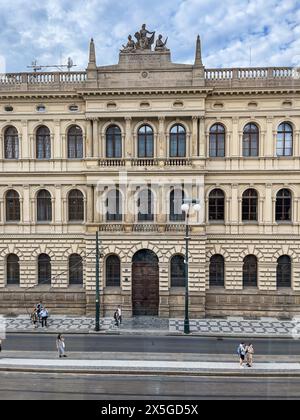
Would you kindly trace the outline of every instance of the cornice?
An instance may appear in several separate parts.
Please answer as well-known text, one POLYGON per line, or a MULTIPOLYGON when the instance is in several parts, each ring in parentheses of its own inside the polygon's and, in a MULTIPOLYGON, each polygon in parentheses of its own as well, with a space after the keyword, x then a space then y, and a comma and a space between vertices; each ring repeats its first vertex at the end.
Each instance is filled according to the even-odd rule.
POLYGON ((129 95, 127 96, 136 95, 138 96, 143 95, 149 96, 154 95, 169 95, 188 94, 186 95, 192 94, 196 95, 199 94, 203 94, 207 95, 213 89, 204 87, 198 87, 193 88, 170 88, 166 89, 162 88, 150 89, 134 89, 130 88, 126 89, 103 89, 99 88, 91 89, 87 89, 78 91, 81 95, 85 97, 92 96, 122 96, 129 95))
POLYGON ((252 95, 250 96, 257 95, 272 95, 276 94, 280 95, 285 94, 300 94, 300 86, 297 88, 274 88, 268 89, 260 88, 262 89, 252 88, 254 89, 242 87, 240 88, 223 89, 219 89, 215 87, 208 92, 208 96, 212 97, 213 96, 239 96, 252 95))

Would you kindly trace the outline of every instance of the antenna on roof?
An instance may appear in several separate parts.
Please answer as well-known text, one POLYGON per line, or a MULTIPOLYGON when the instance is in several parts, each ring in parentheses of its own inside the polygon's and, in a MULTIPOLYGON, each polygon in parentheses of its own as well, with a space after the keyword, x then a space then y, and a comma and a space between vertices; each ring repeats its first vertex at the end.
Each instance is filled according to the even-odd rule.
POLYGON ((252 62, 252 49, 250 45, 249 58, 249 65, 251 68, 252 62))
POLYGON ((78 65, 74 64, 72 58, 69 57, 66 65, 39 65, 37 64, 37 60, 34 60, 30 66, 27 66, 27 68, 29 68, 33 69, 34 72, 42 71, 43 69, 52 68, 59 69, 57 70, 63 71, 64 68, 67 68, 69 72, 74 67, 78 65))

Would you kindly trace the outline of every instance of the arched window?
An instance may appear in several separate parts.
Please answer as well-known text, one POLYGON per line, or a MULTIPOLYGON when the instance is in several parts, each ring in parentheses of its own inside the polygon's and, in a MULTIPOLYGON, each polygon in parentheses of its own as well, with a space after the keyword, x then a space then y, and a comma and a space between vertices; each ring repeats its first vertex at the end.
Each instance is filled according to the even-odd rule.
POLYGON ((154 137, 152 128, 148 125, 143 125, 145 126, 140 127, 138 133, 138 157, 141 158, 153 158, 154 156, 154 137))
POLYGON ((185 287, 185 261, 183 256, 179 255, 176 255, 172 257, 171 262, 171 287, 185 287))
POLYGON ((116 255, 111 255, 107 257, 106 262, 106 286, 109 287, 120 287, 120 279, 121 275, 120 270, 120 260, 118 256, 116 255))
POLYGON ((38 258, 38 284, 42 284, 51 285, 51 258, 46 254, 40 254, 38 258))
POLYGON ((282 189, 277 193, 276 200, 276 221, 279 222, 287 221, 291 221, 292 197, 291 192, 287 189, 282 189))
POLYGON ((220 189, 215 189, 210 193, 209 198, 209 221, 224 221, 225 217, 225 196, 224 192, 220 189))
POLYGON ((185 215, 181 208, 184 198, 184 191, 181 189, 173 189, 170 194, 170 221, 184 221, 185 219, 185 215))
POLYGON ((36 155, 37 159, 41 160, 46 159, 51 159, 51 144, 50 131, 47 127, 43 126, 39 127, 36 133, 36 155))
POLYGON ((40 222, 48 222, 52 221, 52 206, 51 197, 50 193, 46 190, 40 190, 37 196, 37 221, 40 222))
POLYGON ((242 220, 245 221, 257 221, 258 219, 258 195, 256 190, 254 189, 248 189, 243 193, 242 202, 242 220))
POLYGON ((153 196, 152 192, 150 188, 146 189, 143 189, 139 194, 137 206, 138 208, 138 221, 153 221, 154 219, 154 203, 153 196))
POLYGON ((76 189, 71 191, 70 192, 68 196, 68 211, 69 221, 84 221, 84 197, 81 191, 80 191, 76 189))
POLYGON ((256 124, 250 123, 244 127, 243 136, 243 156, 246 157, 254 157, 258 156, 259 152, 259 130, 256 124))
POLYGON ((277 135, 277 155, 278 157, 285 156, 292 156, 293 154, 293 129, 291 125, 291 124, 285 122, 281 124, 280 124, 278 128, 277 135))
POLYGON ((211 287, 224 287, 225 282, 224 279, 225 265, 223 256, 221 255, 215 254, 217 255, 212 256, 210 260, 209 273, 209 282, 211 287))
POLYGON ((6 221, 9 222, 19 222, 20 220, 20 200, 18 192, 14 190, 9 190, 6 194, 6 221))
POLYGON ((174 158, 181 157, 185 157, 186 155, 186 132, 185 128, 181 125, 175 125, 171 128, 170 133, 170 157, 174 158))
POLYGON ((4 135, 4 143, 5 159, 19 159, 19 141, 18 132, 16 128, 12 126, 6 129, 4 135))
POLYGON ((119 190, 117 189, 113 189, 108 192, 106 201, 107 213, 107 221, 122 221, 122 196, 119 190))
POLYGON ((257 260, 256 256, 252 255, 249 255, 244 258, 243 265, 243 287, 257 287, 257 260))
POLYGON ((19 285, 20 283, 20 273, 19 258, 16 254, 11 254, 7 256, 7 285, 19 285))
POLYGON ((83 267, 82 258, 80 255, 76 254, 72 254, 69 258, 69 284, 72 285, 83 285, 83 267))
POLYGON ((109 158, 121 158, 122 156, 122 135, 121 130, 118 126, 114 125, 111 125, 106 131, 106 157, 109 158))
POLYGON ((212 157, 225 157, 225 129, 223 125, 219 124, 215 124, 210 128, 209 143, 209 156, 212 157))
POLYGON ((280 257, 279 257, 277 261, 277 288, 290 288, 292 283, 291 280, 291 271, 292 273, 291 264, 291 259, 289 256, 285 255, 280 257))
POLYGON ((83 135, 82 130, 79 126, 75 125, 69 128, 68 133, 68 158, 71 159, 82 159, 83 157, 83 135))

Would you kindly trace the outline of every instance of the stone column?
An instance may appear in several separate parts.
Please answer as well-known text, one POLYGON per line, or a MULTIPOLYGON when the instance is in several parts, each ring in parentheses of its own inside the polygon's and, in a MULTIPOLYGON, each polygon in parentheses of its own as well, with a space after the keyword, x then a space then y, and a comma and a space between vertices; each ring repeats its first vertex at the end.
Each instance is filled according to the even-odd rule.
POLYGON ((132 118, 130 117, 125 117, 125 145, 123 153, 125 158, 130 158, 135 156, 134 151, 134 144, 132 136, 132 128, 131 126, 132 122, 132 118))
POLYGON ((93 157, 95 158, 99 158, 99 141, 98 124, 98 118, 94 118, 93 121, 93 157))
POLYGON ((238 185, 236 184, 232 184, 232 190, 231 213, 231 224, 237 224, 239 219, 239 203, 240 205, 238 198, 238 185))
POLYGON ((63 150, 63 143, 61 140, 60 122, 59 120, 55 120, 54 123, 54 140, 52 143, 52 148, 53 146, 52 153, 52 157, 55 159, 60 159, 66 156, 63 150))
POLYGON ((259 209, 258 220, 259 224, 263 224, 264 220, 264 199, 260 198, 262 199, 259 199, 259 209))
POLYGON ((276 151, 276 140, 277 132, 273 130, 273 117, 267 117, 267 125, 265 143, 264 156, 267 157, 271 157, 276 156, 275 149, 276 151))
POLYGON ((86 157, 89 158, 93 157, 93 133, 92 120, 87 119, 86 122, 86 157))
POLYGON ((259 140, 259 152, 258 150, 259 157, 264 157, 265 155, 266 139, 266 130, 261 130, 261 138, 259 140))
POLYGON ((299 130, 295 130, 295 138, 293 140, 294 145, 293 146, 294 150, 293 151, 294 156, 299 157, 300 153, 300 147, 299 143, 300 139, 300 132, 299 130))
POLYGON ((56 222, 55 223, 61 224, 62 222, 62 193, 61 189, 62 189, 61 185, 55 185, 55 219, 52 219, 56 222))
POLYGON ((0 201, 0 212, 1 222, 4 223, 5 221, 5 212, 4 207, 5 203, 3 198, 1 198, 0 201))
POLYGON ((30 210, 30 194, 29 185, 23 185, 23 200, 24 198, 23 205, 23 223, 26 224, 30 224, 31 219, 30 210))
POLYGON ((207 154, 209 153, 207 149, 206 137, 205 132, 205 119, 204 117, 200 117, 199 132, 199 156, 202 158, 204 158, 209 155, 207 154))
POLYGON ((166 144, 165 127, 165 117, 163 116, 161 116, 158 118, 159 122, 158 142, 158 143, 156 151, 156 156, 154 157, 164 158, 168 156, 168 153, 166 149, 167 148, 166 144))
POLYGON ((232 136, 231 140, 232 144, 231 151, 231 156, 233 157, 237 157, 241 155, 240 148, 240 141, 241 141, 240 137, 240 133, 238 129, 238 125, 239 121, 238 117, 234 117, 232 120, 232 136))
POLYGON ((265 185, 266 189, 265 197, 264 210, 264 223, 269 224, 269 225, 273 223, 273 209, 272 205, 273 201, 272 192, 272 184, 267 184, 265 185))
POLYGON ((198 146, 198 118, 197 116, 193 116, 192 119, 192 127, 191 146, 189 147, 187 147, 187 156, 188 158, 193 157, 193 158, 198 156, 197 155, 198 151, 197 152, 198 146))
POLYGON ((87 188, 87 223, 93 223, 94 221, 94 194, 93 187, 92 185, 88 185, 87 188))
POLYGON ((20 151, 20 158, 27 159, 31 158, 30 157, 30 145, 28 133, 28 123, 26 120, 22 121, 22 140, 19 141, 22 143, 22 154, 20 151))

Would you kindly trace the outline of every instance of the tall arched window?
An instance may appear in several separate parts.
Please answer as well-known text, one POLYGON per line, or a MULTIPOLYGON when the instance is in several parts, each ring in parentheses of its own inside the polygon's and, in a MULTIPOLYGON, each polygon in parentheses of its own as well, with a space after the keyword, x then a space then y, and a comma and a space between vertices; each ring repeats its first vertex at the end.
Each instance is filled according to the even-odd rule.
POLYGON ((116 255, 111 255, 107 257, 106 262, 106 286, 109 287, 120 287, 120 281, 121 275, 120 268, 120 260, 118 256, 116 255))
POLYGON ((138 131, 138 157, 141 158, 153 158, 154 156, 154 136, 152 128, 148 125, 143 125, 145 126, 140 127, 138 131))
POLYGON ((51 142, 50 131, 47 126, 42 126, 40 127, 39 127, 36 133, 36 155, 37 159, 41 160, 46 159, 51 159, 51 142))
POLYGON ((75 125, 69 128, 68 133, 68 158, 71 159, 82 159, 83 157, 83 135, 82 130, 79 126, 75 125))
POLYGON ((6 194, 6 221, 9 222, 19 222, 20 220, 20 200, 18 192, 14 190, 9 190, 6 194))
POLYGON ((143 189, 139 194, 137 206, 138 208, 138 221, 153 221, 154 219, 154 203, 153 196, 152 192, 150 188, 146 189, 143 189))
POLYGON ((257 221, 258 219, 258 195, 256 190, 254 189, 248 189, 243 193, 242 202, 242 220, 245 221, 257 221))
POLYGON ((170 157, 174 158, 181 157, 185 157, 186 155, 186 132, 185 128, 181 125, 175 125, 171 128, 170 133, 170 157))
POLYGON ((184 221, 185 219, 185 215, 181 208, 184 198, 184 191, 181 189, 173 189, 170 194, 170 221, 184 221))
POLYGON ((222 255, 217 254, 212 256, 210 260, 209 271, 209 282, 211 287, 224 287, 225 282, 224 278, 225 268, 224 259, 222 255))
POLYGON ((209 221, 224 221, 225 217, 225 196, 224 192, 220 189, 214 189, 209 195, 209 221))
POLYGON ((282 189, 277 193, 276 200, 276 221, 278 222, 291 221, 292 219, 291 213, 292 205, 292 197, 291 192, 287 189, 282 189))
POLYGON ((176 255, 172 257, 171 262, 171 287, 185 287, 185 261, 183 256, 179 255, 176 255))
POLYGON ((256 256, 252 255, 249 255, 244 258, 243 265, 243 286, 246 287, 257 287, 257 260, 256 256))
POLYGON ((212 157, 225 157, 225 129, 223 125, 221 124, 215 124, 210 128, 209 143, 209 156, 212 157))
POLYGON ((80 255, 76 254, 72 254, 69 258, 69 284, 72 285, 83 285, 83 265, 82 258, 80 255))
POLYGON ((18 132, 16 128, 12 126, 6 129, 4 135, 4 149, 5 159, 19 159, 19 141, 18 132))
POLYGON ((259 130, 256 124, 250 123, 244 127, 243 136, 243 156, 246 157, 254 157, 258 156, 259 152, 259 130))
POLYGON ((116 125, 111 125, 106 131, 106 157, 109 158, 121 158, 122 156, 122 136, 121 129, 116 125))
POLYGON ((289 256, 285 255, 280 257, 279 257, 277 261, 277 288, 290 288, 292 284, 291 277, 292 272, 291 259, 289 256))
POLYGON ((107 221, 122 221, 122 196, 119 190, 117 189, 113 189, 108 192, 106 202, 107 214, 106 212, 107 217, 107 221))
POLYGON ((11 254, 7 256, 7 285, 19 285, 20 283, 20 273, 19 258, 16 254, 11 254))
POLYGON ((277 155, 278 157, 285 156, 292 156, 293 154, 293 129, 290 123, 285 122, 281 124, 280 124, 278 128, 277 135, 277 155))
POLYGON ((68 216, 69 221, 84 221, 84 197, 81 191, 80 191, 76 189, 71 191, 70 192, 68 196, 68 216))
POLYGON ((46 254, 40 254, 38 258, 38 284, 42 284, 51 285, 51 258, 46 254))
POLYGON ((46 190, 40 190, 37 195, 37 221, 40 222, 48 222, 52 221, 52 207, 51 194, 46 190))

